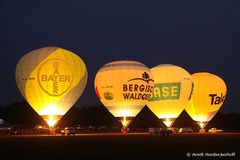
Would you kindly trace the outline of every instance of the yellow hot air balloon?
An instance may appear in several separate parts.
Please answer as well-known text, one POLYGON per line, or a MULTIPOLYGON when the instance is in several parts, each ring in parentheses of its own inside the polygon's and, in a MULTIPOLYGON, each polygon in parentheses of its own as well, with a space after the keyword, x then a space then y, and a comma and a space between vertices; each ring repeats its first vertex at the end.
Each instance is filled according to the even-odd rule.
POLYGON ((184 69, 180 67, 174 65, 168 64, 163 64, 152 68, 151 71, 154 78, 154 90, 152 94, 151 98, 149 98, 148 106, 153 113, 160 119, 162 120, 167 127, 169 127, 173 124, 174 120, 178 117, 183 110, 185 105, 188 101, 190 98, 192 90, 193 84, 192 80, 191 79, 191 75, 184 69))
POLYGON ((206 124, 212 119, 219 109, 225 100, 227 89, 225 82, 219 77, 213 74, 205 72, 198 72, 200 73, 196 73, 192 74, 192 78, 194 82, 194 86, 193 91, 191 98, 189 102, 186 106, 185 109, 192 118, 193 120, 197 121, 201 128, 202 130, 206 124))
POLYGON ((86 85, 87 79, 87 72, 86 65, 80 57, 73 53, 64 49, 55 47, 47 47, 35 50, 23 56, 19 61, 16 68, 16 82, 19 89, 21 93, 26 100, 41 117, 47 122, 50 127, 53 127, 64 114, 68 111, 81 95, 86 85))
POLYGON ((130 122, 132 118, 136 116, 146 104, 149 97, 153 89, 153 81, 150 69, 143 64, 139 62, 135 61, 114 61, 103 66, 97 73, 95 79, 95 90, 97 95, 100 100, 104 105, 115 117, 119 117, 120 121, 122 122, 123 128, 126 128, 130 122))

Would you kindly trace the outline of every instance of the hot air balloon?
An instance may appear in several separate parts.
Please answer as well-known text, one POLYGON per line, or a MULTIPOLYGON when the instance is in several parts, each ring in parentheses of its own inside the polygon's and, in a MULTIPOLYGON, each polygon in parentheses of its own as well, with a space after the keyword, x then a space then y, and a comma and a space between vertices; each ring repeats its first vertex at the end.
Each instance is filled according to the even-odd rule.
POLYGON ((219 109, 225 100, 226 96, 227 88, 225 82, 219 77, 213 74, 205 72, 198 72, 200 73, 196 73, 192 74, 192 78, 194 82, 194 86, 193 91, 191 98, 189 102, 186 106, 185 109, 190 116, 191 116, 193 120, 197 121, 200 126, 200 131, 204 131, 204 126, 212 119, 219 109))
POLYGON ((60 119, 72 106, 75 103, 82 93, 86 85, 87 81, 87 72, 86 65, 80 57, 73 53, 64 49, 55 47, 46 47, 44 48, 38 49, 30 52, 22 57, 19 61, 16 68, 16 82, 19 89, 21 93, 26 100, 41 117, 47 122, 50 127, 54 127, 54 126, 60 119))
POLYGON ((149 101, 147 105, 154 114, 160 119, 161 119, 166 126, 169 127, 173 124, 174 121, 180 114, 184 109, 185 104, 187 103, 190 98, 192 90, 193 84, 190 74, 184 69, 180 67, 174 65, 168 64, 163 64, 152 68, 151 71, 154 78, 154 90, 151 97, 150 96, 149 101))
POLYGON ((151 93, 153 89, 153 81, 150 69, 143 64, 139 62, 135 61, 116 61, 109 63, 105 64, 97 73, 95 79, 95 91, 98 97, 105 107, 111 112, 113 116, 117 117, 121 121, 123 126, 123 130, 126 129, 132 118, 136 116, 146 104, 151 93))

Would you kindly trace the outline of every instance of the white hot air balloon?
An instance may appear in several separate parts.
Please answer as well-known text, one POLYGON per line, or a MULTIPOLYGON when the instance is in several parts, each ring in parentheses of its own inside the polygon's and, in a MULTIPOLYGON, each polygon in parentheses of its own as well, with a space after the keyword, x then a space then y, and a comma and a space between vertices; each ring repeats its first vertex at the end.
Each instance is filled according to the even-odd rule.
POLYGON ((95 90, 97 95, 100 100, 104 105, 114 116, 119 118, 123 125, 123 129, 127 127, 130 122, 132 118, 136 116, 146 104, 152 92, 153 88, 153 81, 150 69, 143 64, 139 62, 135 61, 114 61, 103 66, 97 73, 95 79, 95 90))

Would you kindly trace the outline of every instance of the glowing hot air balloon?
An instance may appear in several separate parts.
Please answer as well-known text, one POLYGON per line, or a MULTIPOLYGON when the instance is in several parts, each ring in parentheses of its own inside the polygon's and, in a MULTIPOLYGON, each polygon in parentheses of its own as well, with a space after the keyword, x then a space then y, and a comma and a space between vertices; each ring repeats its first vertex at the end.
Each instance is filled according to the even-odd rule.
POLYGON ((197 121, 201 128, 202 130, 206 124, 212 119, 219 109, 225 100, 227 89, 225 82, 219 77, 213 74, 205 72, 200 72, 198 73, 192 74, 192 78, 194 82, 194 86, 192 95, 190 100, 185 109, 192 118, 193 120, 197 121))
POLYGON ((95 79, 95 90, 97 95, 100 100, 104 105, 115 117, 119 117, 123 125, 123 129, 127 127, 130 122, 132 118, 136 116, 146 104, 149 97, 153 89, 153 81, 150 69, 143 64, 136 61, 114 61, 103 66, 97 73, 95 79))
POLYGON ((169 127, 173 124, 174 120, 178 117, 183 110, 185 105, 188 101, 190 99, 193 83, 190 75, 187 71, 180 67, 174 65, 168 64, 162 64, 164 65, 159 65, 151 69, 152 74, 154 78, 154 90, 152 94, 151 98, 149 98, 148 106, 153 113, 160 119, 162 119, 162 120, 167 127, 169 127))
POLYGON ((53 127, 60 118, 68 111, 81 95, 86 85, 87 79, 87 72, 86 67, 82 59, 73 53, 69 51, 60 48, 52 47, 47 47, 45 48, 37 49, 23 56, 18 63, 16 69, 16 79, 17 85, 21 93, 26 100, 41 117, 47 122, 50 127, 53 127))

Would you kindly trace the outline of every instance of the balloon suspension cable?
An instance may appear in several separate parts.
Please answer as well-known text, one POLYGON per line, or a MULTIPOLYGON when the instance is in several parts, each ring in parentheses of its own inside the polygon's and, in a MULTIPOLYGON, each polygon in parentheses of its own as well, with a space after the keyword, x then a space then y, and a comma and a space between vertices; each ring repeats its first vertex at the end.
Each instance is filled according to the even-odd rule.
POLYGON ((120 130, 124 133, 127 133, 129 130, 128 126, 132 120, 132 119, 133 118, 129 117, 124 116, 124 117, 121 118, 122 117, 118 117, 120 118, 119 120, 122 124, 122 129, 120 130))
POLYGON ((161 121, 166 125, 167 128, 171 127, 176 118, 166 118, 161 121))
POLYGON ((62 115, 42 115, 40 116, 44 119, 45 123, 46 121, 48 125, 51 130, 54 130, 54 128, 58 121, 61 119, 62 115))
POLYGON ((205 129, 203 128, 205 127, 207 123, 205 122, 198 122, 198 124, 200 127, 199 133, 200 132, 201 133, 205 133, 205 129))

